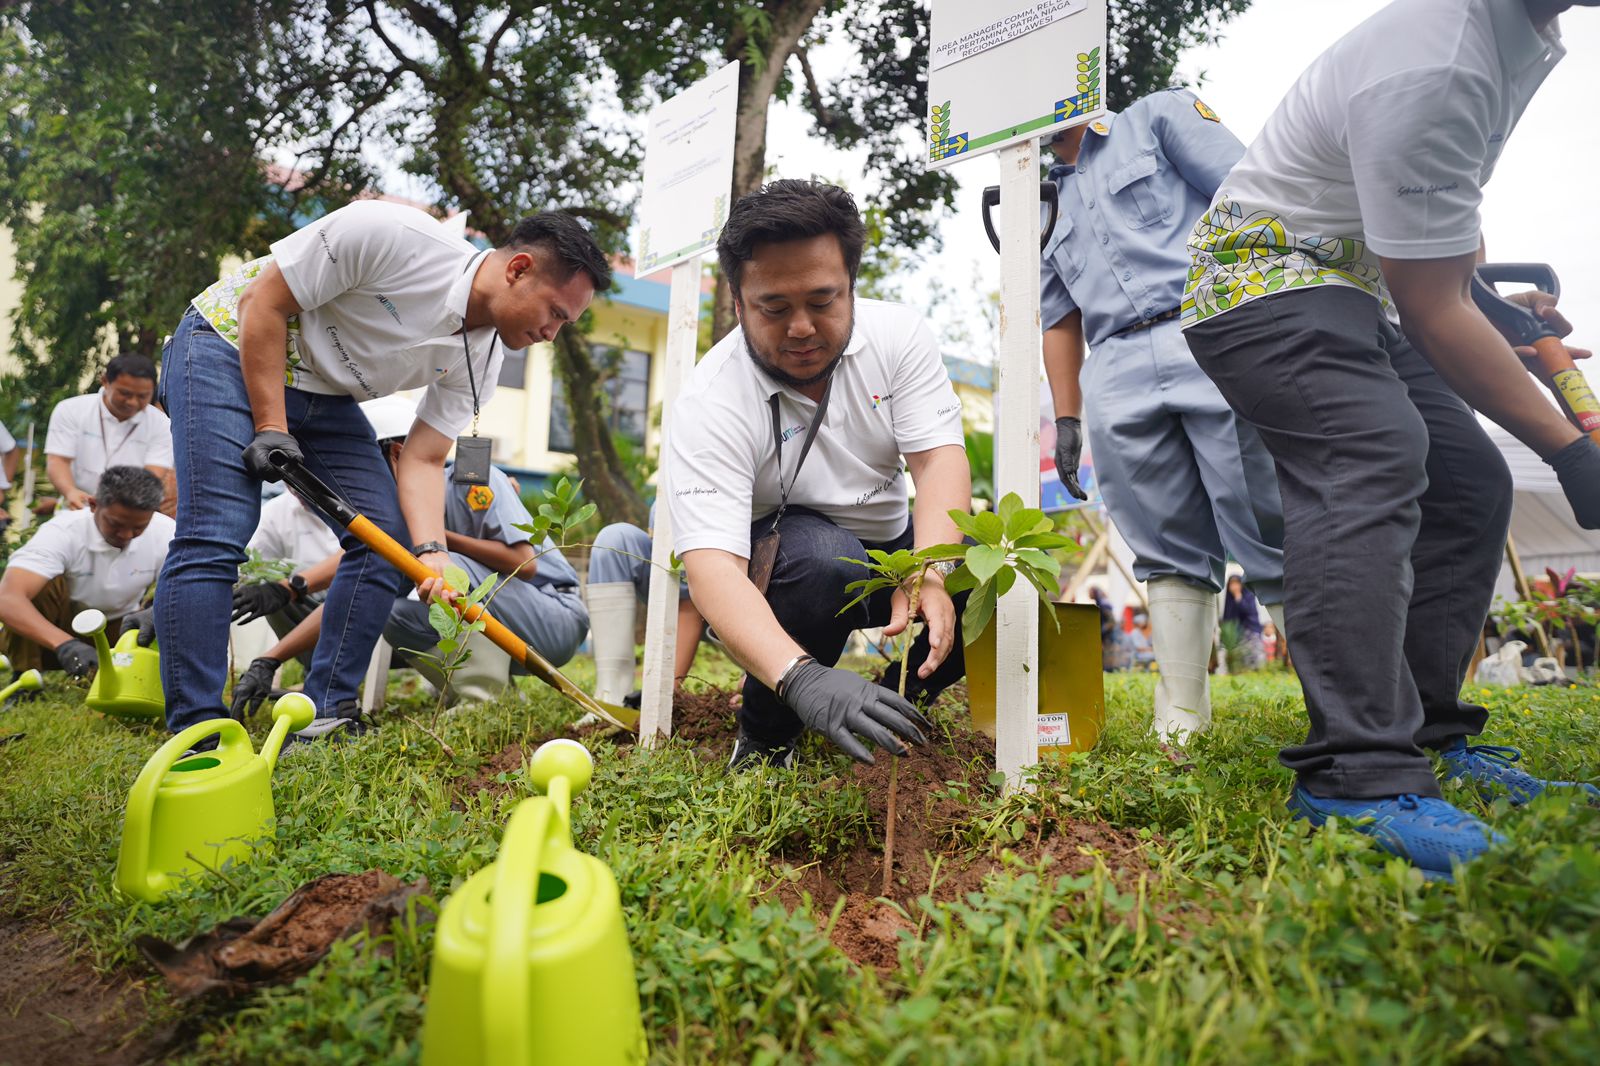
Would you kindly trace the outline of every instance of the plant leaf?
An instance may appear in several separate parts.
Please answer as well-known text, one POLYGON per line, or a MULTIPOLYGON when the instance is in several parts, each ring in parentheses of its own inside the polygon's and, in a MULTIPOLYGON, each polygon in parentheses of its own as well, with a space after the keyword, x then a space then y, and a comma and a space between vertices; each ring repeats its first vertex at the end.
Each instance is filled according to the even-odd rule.
POLYGON ((963 643, 969 645, 975 641, 989 625, 994 613, 996 601, 996 589, 993 582, 985 582, 976 588, 968 600, 962 616, 963 636, 963 643))
POLYGON ((1002 547, 989 545, 977 545, 969 548, 966 553, 966 565, 978 582, 987 582, 1005 565, 1006 553, 1002 547))
POLYGON ((456 591, 464 591, 472 587, 471 579, 467 572, 457 565, 449 564, 444 569, 443 576, 447 584, 456 591))
POLYGON ((1060 574, 1060 564, 1056 559, 1044 552, 1035 548, 1022 548, 1015 553, 1018 559, 1032 569, 1048 573, 1053 577, 1060 574))
POLYGON ((975 517, 974 532, 969 534, 982 544, 989 545, 998 545, 1003 541, 1005 525, 1003 521, 994 512, 983 512, 975 517))

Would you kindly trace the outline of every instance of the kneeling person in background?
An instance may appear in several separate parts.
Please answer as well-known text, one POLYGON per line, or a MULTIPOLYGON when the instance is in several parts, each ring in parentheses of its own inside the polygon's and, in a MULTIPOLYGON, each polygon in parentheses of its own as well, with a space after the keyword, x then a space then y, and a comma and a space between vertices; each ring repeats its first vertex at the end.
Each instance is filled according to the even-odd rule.
POLYGON ((18 670, 59 668, 75 678, 93 675, 98 664, 94 647, 67 630, 74 613, 91 607, 106 614, 111 632, 137 626, 141 645, 149 645, 156 635, 150 609, 139 610, 141 601, 163 565, 174 528, 173 520, 157 512, 164 494, 160 479, 140 467, 114 466, 103 471, 85 510, 65 510, 42 525, 29 542, 12 554, 0 582, 0 648, 18 670))

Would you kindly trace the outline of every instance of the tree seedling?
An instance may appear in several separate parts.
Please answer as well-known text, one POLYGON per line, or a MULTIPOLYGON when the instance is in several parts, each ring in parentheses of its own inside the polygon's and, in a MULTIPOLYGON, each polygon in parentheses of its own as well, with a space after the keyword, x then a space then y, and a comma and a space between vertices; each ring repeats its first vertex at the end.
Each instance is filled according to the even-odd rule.
MULTIPOLYGON (((998 598, 1013 587, 1019 574, 1035 587, 1053 623, 1059 628, 1054 601, 1061 564, 1047 552, 1076 545, 1072 538, 1055 532, 1052 520, 1039 509, 1025 507, 1017 493, 1008 493, 995 512, 968 513, 953 509, 948 514, 959 529, 975 544, 937 544, 914 551, 903 549, 892 553, 868 548, 868 559, 841 559, 865 567, 871 576, 848 584, 844 591, 857 593, 838 613, 842 614, 883 589, 907 588, 908 620, 901 646, 898 694, 904 698, 915 619, 928 566, 942 560, 961 562, 945 581, 945 588, 951 595, 971 590, 962 616, 963 644, 970 644, 990 625, 998 598)), ((897 806, 898 759, 891 764, 885 836, 883 895, 890 894, 897 806)))

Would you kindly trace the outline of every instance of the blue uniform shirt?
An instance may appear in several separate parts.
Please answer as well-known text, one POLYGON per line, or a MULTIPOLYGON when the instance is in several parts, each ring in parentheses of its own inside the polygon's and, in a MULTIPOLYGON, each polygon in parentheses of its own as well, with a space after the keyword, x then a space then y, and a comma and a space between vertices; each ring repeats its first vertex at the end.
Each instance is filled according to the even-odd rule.
POLYGON ((1194 223, 1210 206, 1217 188, 1244 152, 1243 146, 1192 93, 1176 88, 1143 97, 1124 112, 1105 116, 1085 133, 1076 166, 1058 165, 1048 173, 1059 189, 1060 217, 1043 253, 1041 265, 1041 324, 1047 329, 1081 307, 1085 339, 1092 348, 1120 330, 1180 307, 1190 264, 1187 241, 1194 223))
MULTIPOLYGON (((492 540, 512 546, 531 541, 530 534, 516 527, 520 524, 532 524, 532 518, 505 474, 496 467, 491 467, 487 486, 462 485, 451 481, 446 467, 445 526, 450 531, 477 539, 492 540)), ((535 574, 531 584, 577 588, 578 580, 575 570, 548 537, 535 553, 542 550, 546 553, 538 555, 535 574)), ((491 572, 487 567, 452 552, 477 585, 491 572)))

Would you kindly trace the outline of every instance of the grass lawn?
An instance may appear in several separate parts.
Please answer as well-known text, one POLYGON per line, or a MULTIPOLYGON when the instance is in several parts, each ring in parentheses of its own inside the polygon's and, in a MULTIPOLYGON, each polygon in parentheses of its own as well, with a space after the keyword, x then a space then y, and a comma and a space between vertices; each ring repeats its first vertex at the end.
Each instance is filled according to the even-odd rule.
MULTIPOLYGON (((573 803, 578 846, 610 863, 621 885, 653 1061, 666 1062, 1600 1062, 1600 813, 1554 797, 1517 811, 1453 791, 1511 839, 1452 885, 1431 885, 1348 830, 1311 831, 1286 818, 1287 779, 1275 750, 1303 735, 1302 704, 1293 678, 1266 674, 1216 680, 1216 729, 1190 747, 1192 767, 1179 766, 1143 734, 1152 679, 1108 676, 1108 727, 1099 749, 1043 776, 1036 794, 1000 798, 953 701, 942 702, 940 752, 907 760, 900 779, 900 861, 890 903, 876 903, 883 777, 813 745, 799 770, 730 775, 721 767, 729 736, 705 728, 654 753, 594 740, 595 783, 573 803)), ((138 1047, 190 1063, 370 1063, 416 1061, 433 933, 427 920, 400 923, 380 953, 346 941, 306 977, 242 1001, 183 1005, 171 999, 131 943, 141 933, 178 941, 234 915, 264 915, 299 885, 327 872, 381 868, 407 881, 426 876, 439 899, 492 859, 510 809, 526 793, 517 745, 559 734, 574 713, 542 687, 432 724, 436 738, 392 713, 361 743, 313 749, 279 765, 277 850, 153 907, 114 896, 112 878, 124 795, 160 736, 92 716, 58 683, 53 695, 0 715, 0 734, 27 733, 0 748, 0 921, 12 955, 60 940, 59 967, 101 975, 85 996, 119 997, 141 1029, 106 1059, 79 1058, 127 1032, 61 1017, 64 1050, 48 1061, 135 1061, 138 1047)), ((1494 710, 1488 741, 1521 746, 1535 772, 1588 778, 1600 773, 1600 693, 1590 688, 1471 690, 1494 710)), ((34 1007, 0 1016, 0 1062, 8 1062, 5 1032, 34 1007)), ((420 724, 432 721, 421 696, 401 708, 420 724)))

